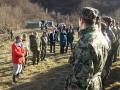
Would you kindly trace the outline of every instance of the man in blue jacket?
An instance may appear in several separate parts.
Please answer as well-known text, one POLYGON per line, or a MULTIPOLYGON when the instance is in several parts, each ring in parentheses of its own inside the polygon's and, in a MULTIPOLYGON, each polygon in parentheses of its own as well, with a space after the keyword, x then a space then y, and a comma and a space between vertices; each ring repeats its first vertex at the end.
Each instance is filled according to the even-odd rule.
POLYGON ((65 30, 64 28, 60 34, 60 53, 63 54, 64 52, 65 47, 66 45, 67 39, 67 35, 65 31, 65 30))

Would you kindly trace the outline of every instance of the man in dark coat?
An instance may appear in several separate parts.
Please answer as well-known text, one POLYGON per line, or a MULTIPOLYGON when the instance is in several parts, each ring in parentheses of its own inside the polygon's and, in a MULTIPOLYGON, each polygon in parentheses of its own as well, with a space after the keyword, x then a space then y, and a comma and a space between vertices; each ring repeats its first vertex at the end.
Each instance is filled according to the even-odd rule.
POLYGON ((55 31, 51 32, 53 33, 50 33, 49 37, 50 45, 50 53, 53 53, 51 52, 55 53, 55 42, 56 38, 55 40, 56 35, 55 37, 55 31))
POLYGON ((67 52, 68 50, 69 44, 72 52, 74 38, 74 33, 72 29, 68 29, 70 30, 67 32, 67 41, 66 52, 67 52))

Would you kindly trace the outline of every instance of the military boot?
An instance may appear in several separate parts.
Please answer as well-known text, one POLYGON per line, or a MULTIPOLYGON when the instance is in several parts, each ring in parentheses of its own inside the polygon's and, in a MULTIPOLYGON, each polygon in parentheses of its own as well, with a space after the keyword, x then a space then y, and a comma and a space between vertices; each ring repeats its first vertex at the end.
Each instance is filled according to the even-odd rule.
POLYGON ((13 82, 16 83, 17 83, 16 79, 16 75, 13 75, 13 82))

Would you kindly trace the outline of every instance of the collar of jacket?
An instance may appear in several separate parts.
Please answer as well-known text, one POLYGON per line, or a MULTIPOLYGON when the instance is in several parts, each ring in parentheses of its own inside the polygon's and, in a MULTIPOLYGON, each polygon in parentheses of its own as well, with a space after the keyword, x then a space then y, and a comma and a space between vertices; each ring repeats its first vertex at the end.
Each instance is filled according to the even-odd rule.
POLYGON ((81 34, 86 34, 92 32, 96 30, 95 27, 96 26, 90 26, 85 29, 81 31, 81 34))

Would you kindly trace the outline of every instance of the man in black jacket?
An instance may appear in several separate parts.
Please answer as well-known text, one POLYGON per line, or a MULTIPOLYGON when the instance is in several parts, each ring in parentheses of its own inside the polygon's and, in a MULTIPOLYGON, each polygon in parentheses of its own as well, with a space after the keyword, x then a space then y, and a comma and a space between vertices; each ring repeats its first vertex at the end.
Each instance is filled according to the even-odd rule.
POLYGON ((68 50, 69 44, 72 52, 74 38, 74 34, 73 29, 70 28, 67 33, 67 41, 66 52, 67 52, 68 50))
POLYGON ((56 38, 55 34, 55 30, 51 33, 50 34, 49 38, 50 42, 50 53, 53 53, 51 52, 55 53, 55 39, 56 41, 55 36, 56 38))

